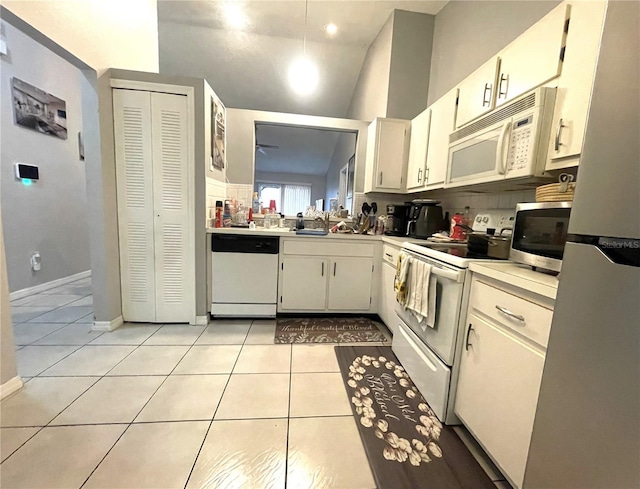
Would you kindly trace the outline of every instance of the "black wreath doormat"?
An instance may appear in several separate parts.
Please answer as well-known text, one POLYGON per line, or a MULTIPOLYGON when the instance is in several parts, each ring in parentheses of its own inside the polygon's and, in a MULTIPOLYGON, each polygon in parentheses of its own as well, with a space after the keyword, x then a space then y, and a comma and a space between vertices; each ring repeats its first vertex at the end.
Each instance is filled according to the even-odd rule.
POLYGON ((378 489, 496 489, 493 483, 454 431, 441 423, 406 373, 390 347, 370 346, 336 346, 335 351, 354 415, 378 489))

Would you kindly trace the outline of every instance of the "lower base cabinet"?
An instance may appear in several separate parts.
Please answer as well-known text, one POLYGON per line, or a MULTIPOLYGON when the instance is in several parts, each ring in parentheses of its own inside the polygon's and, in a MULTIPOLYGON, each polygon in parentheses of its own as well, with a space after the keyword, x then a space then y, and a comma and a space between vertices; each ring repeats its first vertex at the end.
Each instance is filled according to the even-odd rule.
POLYGON ((286 312, 307 311, 366 312, 370 311, 372 304, 372 294, 374 263, 373 258, 351 257, 334 257, 328 258, 313 256, 285 256, 281 260, 279 310, 286 312))
POLYGON ((396 296, 394 284, 395 282, 396 268, 392 265, 383 261, 381 273, 381 299, 379 303, 379 311, 378 313, 380 317, 390 330, 392 334, 396 335, 397 327, 397 322, 395 319, 396 296))
POLYGON ((462 352, 455 408, 455 412, 503 472, 518 489, 522 487, 545 359, 544 353, 530 345, 500 326, 492 324, 473 314, 469 314, 467 319, 466 342, 462 352))

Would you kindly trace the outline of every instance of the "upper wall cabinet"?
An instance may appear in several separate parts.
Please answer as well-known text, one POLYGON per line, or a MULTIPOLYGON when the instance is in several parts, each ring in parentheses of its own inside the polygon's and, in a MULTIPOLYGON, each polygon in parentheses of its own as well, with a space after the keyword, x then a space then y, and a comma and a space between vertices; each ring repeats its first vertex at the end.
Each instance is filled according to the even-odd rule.
POLYGON ((430 106, 431 116, 430 133, 426 167, 425 190, 431 190, 444 187, 447 169, 449 148, 449 135, 455 130, 456 106, 456 101, 458 97, 458 89, 456 88, 447 93, 430 106))
POLYGON ((484 64, 460 83, 456 127, 459 128, 485 114, 497 107, 555 78, 560 74, 570 8, 567 3, 562 3, 521 35, 503 50, 484 64))
POLYGON ((429 137, 431 117, 431 109, 426 109, 411 121, 411 129, 406 184, 406 188, 408 192, 421 190, 426 184, 426 166, 429 143, 429 137))
POLYGON ((465 79, 459 86, 458 110, 456 124, 458 128, 494 109, 495 92, 497 73, 499 62, 498 57, 493 57, 465 79))
POLYGON ((500 67, 496 93, 496 106, 499 106, 557 77, 560 73, 569 15, 569 5, 562 3, 521 35, 499 53, 500 67))
POLYGON ((408 130, 411 122, 405 120, 382 118, 376 118, 370 125, 368 130, 365 179, 365 192, 399 192, 404 190, 403 176, 406 172, 406 167, 408 152, 408 130))
POLYGON ((603 1, 591 1, 589 2, 575 2, 571 7, 571 16, 567 38, 562 73, 558 81, 558 85, 548 158, 546 170, 553 170, 578 165, 578 156, 582 151, 585 129, 594 79, 607 3, 603 1))

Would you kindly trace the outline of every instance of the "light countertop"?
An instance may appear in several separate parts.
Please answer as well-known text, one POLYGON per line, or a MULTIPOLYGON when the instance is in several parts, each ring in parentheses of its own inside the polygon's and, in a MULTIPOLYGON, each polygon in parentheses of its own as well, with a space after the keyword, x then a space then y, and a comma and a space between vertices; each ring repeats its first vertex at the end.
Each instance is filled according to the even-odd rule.
POLYGON ((494 279, 520 288, 545 297, 555 300, 559 281, 557 276, 550 275, 542 272, 534 271, 528 266, 511 262, 472 262, 469 267, 472 272, 489 277, 494 279))

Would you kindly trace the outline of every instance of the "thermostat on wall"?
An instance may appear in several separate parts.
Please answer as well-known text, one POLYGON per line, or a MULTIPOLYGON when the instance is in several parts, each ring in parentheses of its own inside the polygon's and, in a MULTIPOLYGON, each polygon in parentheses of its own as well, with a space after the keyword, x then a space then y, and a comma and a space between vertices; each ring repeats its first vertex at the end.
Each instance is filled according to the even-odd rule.
POLYGON ((15 163, 15 175, 17 179, 22 180, 28 180, 35 181, 39 180, 39 171, 38 167, 34 165, 30 165, 22 163, 15 163))

